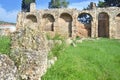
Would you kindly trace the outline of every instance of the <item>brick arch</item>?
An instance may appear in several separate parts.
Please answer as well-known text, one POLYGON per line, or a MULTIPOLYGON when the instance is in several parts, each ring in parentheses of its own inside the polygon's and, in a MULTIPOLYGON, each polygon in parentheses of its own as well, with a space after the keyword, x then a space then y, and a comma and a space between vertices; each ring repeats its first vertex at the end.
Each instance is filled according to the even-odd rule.
POLYGON ((41 17, 43 18, 43 23, 42 23, 44 26, 44 30, 47 31, 54 31, 54 24, 55 20, 53 15, 49 14, 45 14, 41 17))
POLYGON ((35 15, 31 14, 30 14, 26 16, 26 20, 27 19, 32 22, 35 23, 37 23, 37 17, 35 15))
MULTIPOLYGON (((93 18, 91 14, 86 12, 81 12, 83 13, 79 13, 77 17, 77 19, 79 22, 81 26, 80 27, 85 29, 79 33, 85 33, 80 35, 82 35, 86 37, 91 37, 91 31, 93 18)), ((81 30, 82 30, 82 29, 81 28, 81 30)))
POLYGON ((98 37, 109 37, 109 17, 108 13, 104 12, 100 12, 98 15, 98 37))
POLYGON ((67 37, 72 37, 72 23, 73 19, 71 15, 67 13, 61 13, 60 16, 60 21, 59 21, 62 25, 60 26, 62 27, 64 31, 62 32, 64 32, 63 35, 65 34, 67 37), (63 23, 61 23, 61 22, 62 22, 63 23))

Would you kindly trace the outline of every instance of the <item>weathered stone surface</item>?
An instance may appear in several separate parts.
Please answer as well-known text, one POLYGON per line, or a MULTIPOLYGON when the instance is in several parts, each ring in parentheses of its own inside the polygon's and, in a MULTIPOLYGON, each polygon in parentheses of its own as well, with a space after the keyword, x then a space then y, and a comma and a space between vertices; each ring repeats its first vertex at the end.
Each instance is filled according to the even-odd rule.
POLYGON ((17 71, 17 67, 15 66, 13 61, 6 55, 0 54, 0 80, 19 80, 19 77, 17 71))
POLYGON ((76 43, 82 43, 83 40, 81 38, 80 40, 76 40, 76 43))
POLYGON ((16 55, 13 55, 14 59, 15 63, 16 61, 16 67, 17 65, 18 69, 21 79, 30 80, 39 80, 42 75, 45 74, 47 66, 47 62, 46 64, 47 60, 46 55, 44 53, 46 52, 42 51, 41 52, 35 51, 24 51, 22 52, 23 51, 17 53, 16 51, 16 55))
POLYGON ((66 41, 66 45, 71 45, 73 42, 73 40, 69 38, 67 39, 66 39, 65 43, 66 41))
POLYGON ((51 68, 52 64, 53 66, 57 60, 57 57, 53 57, 52 59, 48 60, 48 68, 51 68))
POLYGON ((48 45, 51 50, 54 46, 54 41, 52 40, 48 40, 48 45))
POLYGON ((83 37, 88 37, 88 31, 85 26, 85 25, 77 21, 76 23, 77 29, 76 36, 78 36, 82 38, 83 37))
POLYGON ((70 9, 66 8, 68 9, 63 8, 61 9, 51 9, 37 10, 27 13, 21 13, 18 15, 19 19, 17 23, 21 23, 21 25, 24 25, 24 22, 23 22, 26 18, 26 16, 31 15, 36 15, 37 19, 39 19, 39 22, 37 23, 41 29, 42 30, 49 34, 54 36, 57 33, 61 35, 62 36, 66 37, 70 37, 75 38, 76 36, 83 37, 102 37, 113 38, 120 39, 120 35, 119 31, 120 31, 119 25, 120 21, 120 8, 116 7, 98 8, 93 4, 91 9, 89 10, 84 10, 70 9), (81 14, 89 14, 91 16, 92 20, 90 26, 91 27, 87 27, 88 25, 79 24, 78 21, 78 16, 81 14), (106 17, 103 16, 107 15, 106 16, 106 17))
POLYGON ((18 29, 13 35, 12 33, 11 52, 11 58, 14 60, 19 72, 21 79, 28 80, 39 80, 44 73, 46 72, 47 66, 47 56, 48 52, 47 41, 43 33, 41 32, 43 31, 40 31, 38 26, 37 26, 36 22, 29 20, 25 20, 25 25, 18 28, 18 29))
POLYGON ((36 6, 35 3, 31 3, 30 6, 30 12, 34 12, 36 10, 36 6))
MULTIPOLYGON (((31 12, 27 12, 27 13, 22 12, 18 14, 17 27, 17 31, 13 34, 12 35, 11 57, 14 61, 18 69, 18 72, 21 78, 21 79, 28 80, 39 80, 41 77, 46 71, 47 67, 47 63, 52 64, 54 64, 54 61, 52 60, 48 62, 47 58, 47 54, 54 44, 54 42, 48 42, 46 40, 44 33, 48 34, 53 37, 56 35, 54 34, 59 34, 67 38, 70 37, 74 38, 77 37, 104 37, 120 39, 120 30, 119 26, 120 20, 120 8, 115 7, 105 8, 97 8, 93 6, 94 7, 90 10, 82 10, 82 11, 75 9, 63 9, 65 8, 59 9, 53 9, 39 10, 35 10, 35 4, 31 4, 31 12), (86 13, 90 15, 92 17, 92 21, 90 25, 85 25, 78 22, 78 16, 83 13, 86 13), (48 43, 48 47, 47 44, 47 42, 48 43), (49 45, 50 48, 48 48, 49 45), (104 23, 106 24, 101 24, 104 23), (105 19, 104 17, 105 15, 105 19)), ((73 40, 69 38, 66 41, 67 44, 72 44, 75 48, 76 46, 73 40)), ((56 41, 56 43, 60 43, 62 42, 56 41)), ((77 41, 81 43, 83 41, 77 41)))

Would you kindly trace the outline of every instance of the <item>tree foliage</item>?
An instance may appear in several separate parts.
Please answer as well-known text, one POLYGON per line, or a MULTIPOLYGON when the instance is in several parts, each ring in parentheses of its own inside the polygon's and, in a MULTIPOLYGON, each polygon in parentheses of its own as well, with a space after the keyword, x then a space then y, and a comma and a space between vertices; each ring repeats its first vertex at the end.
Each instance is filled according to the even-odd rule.
POLYGON ((104 1, 99 1, 98 3, 98 7, 105 7, 106 6, 104 1))
POLYGON ((29 12, 30 10, 30 5, 31 3, 35 3, 35 0, 22 0, 22 6, 21 7, 23 12, 29 12))
POLYGON ((99 7, 109 7, 113 6, 120 7, 120 0, 113 0, 115 1, 111 0, 105 0, 103 1, 99 1, 98 6, 99 7))
POLYGON ((120 0, 113 0, 115 1, 111 0, 104 0, 104 1, 106 4, 106 6, 115 6, 120 7, 120 0))
POLYGON ((49 6, 47 7, 52 8, 67 8, 69 4, 69 2, 65 0, 52 0, 49 2, 49 6))
POLYGON ((84 24, 90 24, 92 20, 92 16, 91 15, 86 13, 83 13, 78 16, 78 21, 84 24))
POLYGON ((95 8, 96 4, 97 3, 91 2, 90 3, 86 8, 83 8, 83 10, 89 10, 93 9, 94 6, 95 8))

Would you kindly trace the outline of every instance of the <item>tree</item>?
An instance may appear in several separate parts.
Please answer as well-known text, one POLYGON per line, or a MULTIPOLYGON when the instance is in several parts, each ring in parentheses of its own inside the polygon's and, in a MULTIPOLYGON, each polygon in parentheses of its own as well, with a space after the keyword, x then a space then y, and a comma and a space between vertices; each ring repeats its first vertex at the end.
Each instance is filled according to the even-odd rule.
POLYGON ((65 0, 51 0, 49 3, 49 8, 67 8, 69 4, 69 2, 65 0))
POLYGON ((105 7, 106 5, 104 1, 99 1, 98 3, 98 7, 105 7))
POLYGON ((85 8, 82 9, 85 10, 90 10, 94 8, 95 6, 96 8, 96 3, 92 2, 90 2, 90 4, 85 8))
POLYGON ((60 0, 51 0, 51 2, 49 2, 49 8, 60 8, 60 0))
POLYGON ((61 7, 63 8, 67 8, 69 4, 69 2, 65 0, 62 0, 61 3, 62 4, 61 7))
POLYGON ((120 7, 120 0, 113 0, 115 1, 111 0, 105 0, 103 1, 99 1, 98 6, 99 7, 109 7, 113 6, 120 7))
POLYGON ((35 3, 35 0, 22 0, 22 6, 21 7, 23 12, 29 12, 30 10, 30 5, 31 3, 35 3))
POLYGON ((78 16, 78 21, 84 24, 90 24, 92 20, 92 19, 91 15, 86 13, 83 13, 78 16))
POLYGON ((113 0, 115 1, 111 0, 104 0, 107 6, 115 6, 120 7, 120 0, 113 0))

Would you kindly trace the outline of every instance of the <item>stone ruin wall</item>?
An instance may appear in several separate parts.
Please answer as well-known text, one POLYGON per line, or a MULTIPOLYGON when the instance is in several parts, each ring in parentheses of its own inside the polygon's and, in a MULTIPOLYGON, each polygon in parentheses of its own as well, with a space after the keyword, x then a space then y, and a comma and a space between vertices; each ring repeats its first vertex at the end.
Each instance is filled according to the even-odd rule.
POLYGON ((36 11, 35 12, 27 13, 20 13, 18 14, 17 25, 16 23, 17 28, 15 32, 11 35, 11 51, 10 58, 14 61, 17 68, 18 74, 19 77, 15 80, 41 80, 41 76, 43 76, 44 75, 46 71, 48 66, 47 67, 48 63, 47 65, 48 57, 47 59, 48 55, 49 47, 47 45, 47 40, 44 33, 41 29, 41 28, 40 24, 41 26, 40 16, 39 18, 40 14, 36 11))
POLYGON ((116 7, 100 8, 98 8, 94 7, 93 9, 89 10, 84 10, 70 9, 51 9, 39 10, 35 10, 35 5, 33 5, 31 7, 31 12, 24 13, 24 12, 19 13, 18 16, 17 27, 20 27, 21 25, 25 25, 26 21, 30 20, 35 24, 39 26, 41 30, 50 35, 53 36, 56 34, 60 34, 62 36, 75 38, 76 36, 85 37, 94 37, 92 38, 99 37, 104 37, 111 38, 120 39, 120 33, 119 35, 120 26, 119 28, 120 20, 120 8, 116 7), (86 27, 86 25, 79 22, 78 19, 78 15, 85 13, 89 14, 92 18, 91 27, 86 27), (35 18, 37 21, 36 23, 34 20, 35 18), (33 9, 32 7, 33 6, 33 9))
POLYGON ((5 55, 0 55, 0 66, 2 62, 4 66, 0 67, 0 71, 3 73, 0 73, 0 78, 4 80, 8 79, 15 80, 41 80, 41 78, 45 73, 47 69, 48 65, 48 60, 47 56, 50 49, 47 44, 48 42, 46 39, 45 34, 50 34, 48 35, 54 36, 55 34, 59 34, 67 38, 69 37, 71 38, 75 38, 76 36, 83 37, 90 37, 94 38, 99 37, 104 37, 111 38, 120 39, 120 8, 115 7, 107 8, 94 8, 91 10, 84 10, 82 11, 74 9, 56 9, 36 10, 35 8, 35 4, 32 4, 30 12, 25 12, 27 13, 21 12, 19 13, 17 19, 17 29, 11 36, 11 50, 10 59, 5 55), (91 27, 85 27, 91 25, 86 25, 79 22, 77 18, 78 18, 79 14, 83 14, 81 13, 86 13, 91 15, 92 18, 91 27), (9 77, 7 76, 5 75, 9 75, 9 77), (7 63, 9 62, 10 64, 7 63))

